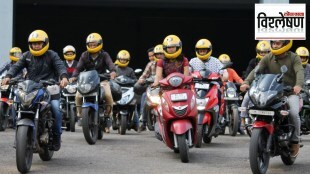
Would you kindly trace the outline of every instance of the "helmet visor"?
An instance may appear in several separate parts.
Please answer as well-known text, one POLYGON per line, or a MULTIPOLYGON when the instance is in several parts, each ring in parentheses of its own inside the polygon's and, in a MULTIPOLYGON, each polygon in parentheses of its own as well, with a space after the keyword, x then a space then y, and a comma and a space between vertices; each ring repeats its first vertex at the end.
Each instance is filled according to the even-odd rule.
POLYGON ((22 53, 20 52, 14 52, 9 54, 11 55, 9 56, 15 56, 13 57, 21 58, 22 57, 22 53))

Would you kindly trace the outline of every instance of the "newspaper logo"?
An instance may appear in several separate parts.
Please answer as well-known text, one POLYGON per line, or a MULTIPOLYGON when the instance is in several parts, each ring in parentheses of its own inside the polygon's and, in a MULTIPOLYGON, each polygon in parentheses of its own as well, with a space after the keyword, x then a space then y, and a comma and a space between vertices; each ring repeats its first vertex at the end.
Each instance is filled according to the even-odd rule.
POLYGON ((306 4, 255 4, 255 40, 306 40, 306 4))

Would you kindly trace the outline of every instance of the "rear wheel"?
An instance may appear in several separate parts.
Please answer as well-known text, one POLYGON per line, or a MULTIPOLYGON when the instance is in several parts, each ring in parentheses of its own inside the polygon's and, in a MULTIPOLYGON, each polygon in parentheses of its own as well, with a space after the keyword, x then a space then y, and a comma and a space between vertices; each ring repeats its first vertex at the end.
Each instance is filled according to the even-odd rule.
POLYGON ((29 126, 19 126, 16 133, 16 162, 18 171, 22 173, 27 173, 30 169, 32 164, 33 152, 33 133, 29 126))
POLYGON ((96 112, 91 108, 82 108, 82 117, 83 115, 82 123, 82 127, 84 136, 87 142, 91 145, 96 143, 98 136, 98 123, 99 122, 95 123, 95 119, 96 115, 95 114, 96 112))
POLYGON ((181 160, 183 163, 187 163, 189 160, 189 149, 186 137, 186 135, 184 134, 180 135, 177 135, 177 139, 179 151, 181 160))
POLYGON ((119 134, 124 135, 126 133, 127 123, 127 115, 121 115, 120 118, 120 125, 118 130, 119 132, 119 134))
POLYGON ((267 171, 269 165, 270 155, 268 152, 267 145, 268 136, 269 136, 268 132, 264 129, 260 128, 261 129, 255 129, 252 131, 252 135, 250 141, 249 156, 251 169, 253 173, 254 174, 265 174, 267 171))
POLYGON ((229 113, 229 134, 232 136, 236 136, 238 130, 239 122, 239 115, 237 107, 232 107, 231 111, 229 113))
POLYGON ((74 104, 70 104, 70 130, 71 132, 75 132, 75 127, 76 117, 76 113, 74 109, 75 109, 74 106, 74 104))
POLYGON ((204 131, 203 126, 204 125, 198 125, 197 128, 197 144, 195 146, 196 148, 200 148, 202 144, 202 139, 204 131))
POLYGON ((50 150, 49 150, 47 146, 43 146, 45 147, 40 147, 43 149, 43 153, 39 153, 39 156, 42 161, 50 161, 54 153, 54 151, 50 150))
POLYGON ((6 127, 7 129, 8 120, 8 116, 6 115, 7 113, 8 105, 6 103, 0 102, 0 131, 5 131, 6 127))

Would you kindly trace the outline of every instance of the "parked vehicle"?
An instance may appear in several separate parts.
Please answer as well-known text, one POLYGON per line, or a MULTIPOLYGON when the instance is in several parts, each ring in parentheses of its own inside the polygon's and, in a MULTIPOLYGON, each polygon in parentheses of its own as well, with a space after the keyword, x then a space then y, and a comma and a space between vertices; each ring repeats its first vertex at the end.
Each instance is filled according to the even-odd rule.
POLYGON ((40 83, 30 80, 25 80, 25 81, 18 83, 18 89, 16 92, 17 99, 13 102, 17 102, 17 118, 16 139, 15 137, 16 143, 15 145, 16 149, 16 162, 18 171, 22 173, 26 173, 30 170, 32 163, 33 153, 38 153, 40 157, 43 161, 50 161, 54 153, 53 148, 53 138, 52 127, 54 123, 54 119, 52 116, 50 101, 50 96, 46 89, 47 85, 53 85, 57 82, 53 81, 40 81, 40 83))
POLYGON ((300 113, 301 127, 301 135, 306 135, 310 134, 310 80, 306 81, 304 89, 303 88, 302 93, 303 105, 300 113))
POLYGON ((254 174, 265 174, 268 169, 270 157, 272 157, 280 155, 283 163, 286 165, 292 165, 295 161, 296 158, 291 156, 291 143, 290 141, 294 131, 300 127, 296 128, 290 123, 289 116, 289 109, 287 103, 287 96, 284 95, 284 92, 292 91, 292 88, 285 87, 282 83, 283 74, 287 71, 287 66, 282 66, 281 69, 282 74, 271 74, 257 75, 249 90, 249 95, 254 106, 250 107, 249 112, 254 118, 252 134, 250 141, 249 156, 251 169, 254 174))
POLYGON ((221 81, 220 77, 218 73, 214 73, 207 69, 192 72, 192 76, 194 77, 194 85, 192 90, 196 92, 196 96, 198 115, 198 121, 197 142, 196 147, 201 147, 203 139, 203 143, 211 143, 212 137, 216 137, 220 134, 219 119, 219 103, 218 94, 221 81))
POLYGON ((162 140, 169 148, 173 149, 175 153, 180 153, 180 157, 182 162, 189 162, 189 147, 193 147, 197 141, 197 116, 196 99, 194 94, 190 88, 190 86, 192 83, 192 76, 185 76, 180 73, 172 73, 164 79, 160 81, 160 86, 162 91, 161 98, 161 103, 158 107, 158 114, 157 121, 156 125, 158 125, 158 133, 155 127, 155 132, 158 139, 162 140))
POLYGON ((62 95, 60 106, 63 116, 63 126, 67 128, 65 129, 68 131, 75 132, 75 124, 77 119, 76 112, 75 95, 76 97, 77 85, 75 84, 68 84, 62 91, 61 95, 62 95))

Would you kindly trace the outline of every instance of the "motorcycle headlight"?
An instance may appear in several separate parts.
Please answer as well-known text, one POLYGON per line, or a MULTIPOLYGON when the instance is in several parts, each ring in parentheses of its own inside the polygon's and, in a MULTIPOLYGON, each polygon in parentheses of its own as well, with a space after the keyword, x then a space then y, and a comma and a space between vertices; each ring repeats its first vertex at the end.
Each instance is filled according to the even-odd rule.
POLYGON ((91 88, 91 84, 83 84, 81 85, 80 86, 80 90, 84 92, 82 93, 86 93, 90 92, 91 88))
POLYGON ((66 89, 68 93, 76 93, 76 89, 77 91, 76 86, 77 85, 68 85, 64 88, 66 89))
POLYGON ((227 97, 232 98, 234 98, 236 95, 236 90, 234 88, 230 87, 228 89, 227 87, 226 94, 227 92, 227 97))
POLYGON ((157 105, 160 104, 161 100, 160 102, 160 98, 157 94, 156 96, 150 96, 150 99, 152 103, 157 105))
POLYGON ((120 98, 122 99, 118 101, 118 103, 124 105, 122 104, 127 104, 129 100, 130 95, 125 95, 127 96, 120 98))
POLYGON ((182 78, 177 76, 174 76, 172 77, 168 80, 170 85, 174 87, 177 87, 181 85, 182 83, 182 78))
POLYGON ((205 110, 205 106, 207 105, 209 98, 206 98, 202 99, 196 99, 197 107, 198 110, 205 110))
POLYGON ((30 106, 32 101, 36 96, 38 92, 38 90, 32 92, 28 94, 27 94, 23 91, 19 91, 18 94, 18 96, 20 100, 22 105, 26 107, 30 106))

